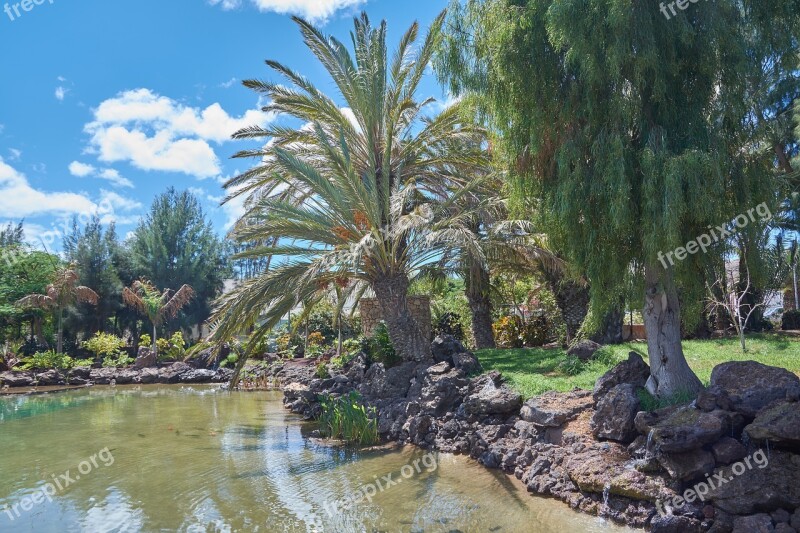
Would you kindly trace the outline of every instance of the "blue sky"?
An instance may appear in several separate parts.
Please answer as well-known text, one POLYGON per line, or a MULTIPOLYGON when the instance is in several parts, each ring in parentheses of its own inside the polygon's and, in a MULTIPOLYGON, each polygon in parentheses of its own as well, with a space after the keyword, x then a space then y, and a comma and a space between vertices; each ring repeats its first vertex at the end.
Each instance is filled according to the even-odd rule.
MULTIPOLYGON (((355 14, 365 9, 373 20, 388 19, 392 44, 415 19, 426 27, 447 4, 446 0, 141 0, 46 0, 0 1, 0 73, 0 223, 24 219, 28 239, 35 243, 43 234, 58 250, 66 223, 76 214, 84 219, 96 212, 105 221, 115 220, 121 236, 131 231, 157 194, 172 186, 197 193, 217 230, 222 234, 239 213, 240 205, 218 206, 223 193, 220 183, 248 167, 245 161, 229 159, 236 151, 253 145, 229 140, 230 134, 242 126, 274 120, 260 112, 256 94, 241 86, 241 79, 270 77, 263 60, 274 59, 287 64, 333 95, 335 88, 303 44, 289 14, 299 14, 322 25, 325 32, 346 40, 355 14)), ((432 76, 427 77, 421 95, 446 100, 432 76)))

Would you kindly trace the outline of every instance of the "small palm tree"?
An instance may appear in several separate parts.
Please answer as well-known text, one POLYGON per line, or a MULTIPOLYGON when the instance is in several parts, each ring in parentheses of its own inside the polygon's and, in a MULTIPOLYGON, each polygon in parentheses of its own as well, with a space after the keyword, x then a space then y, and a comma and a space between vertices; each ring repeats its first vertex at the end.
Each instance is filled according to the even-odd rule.
POLYGON ((147 317, 151 322, 153 327, 152 346, 153 353, 157 355, 157 328, 167 320, 174 318, 177 314, 194 296, 194 289, 185 283, 176 293, 167 288, 161 293, 149 280, 144 279, 134 282, 130 288, 123 288, 123 302, 147 317))
POLYGON ((294 128, 282 126, 248 128, 236 134, 235 138, 268 139, 264 148, 236 155, 258 159, 257 166, 226 183, 231 198, 244 195, 248 209, 231 234, 235 241, 269 243, 239 254, 239 258, 275 257, 281 260, 258 277, 248 280, 221 299, 212 320, 216 342, 224 342, 248 327, 258 326, 255 336, 264 335, 300 302, 307 301, 327 286, 347 287, 346 298, 370 288, 377 297, 395 349, 407 360, 422 360, 430 356, 430 343, 409 312, 407 297, 410 277, 427 263, 435 262, 447 248, 473 236, 467 226, 471 213, 451 210, 459 198, 477 187, 489 163, 483 130, 468 121, 457 103, 431 119, 428 112, 432 100, 416 101, 415 94, 440 36, 443 17, 437 18, 422 46, 414 50, 419 31, 416 23, 406 32, 392 58, 387 51, 385 22, 375 28, 364 14, 354 22, 353 54, 343 43, 296 17, 307 46, 327 70, 347 107, 343 109, 304 77, 276 62, 267 64, 291 86, 256 80, 244 82, 272 102, 265 110, 291 116, 304 125, 294 128))
POLYGON ((46 310, 56 310, 58 324, 57 351, 60 355, 63 351, 63 314, 65 309, 76 303, 88 303, 95 306, 98 301, 98 295, 88 287, 78 285, 79 276, 73 263, 65 267, 56 269, 53 282, 46 287, 46 294, 33 294, 20 299, 17 303, 18 307, 29 308, 36 308, 46 310))

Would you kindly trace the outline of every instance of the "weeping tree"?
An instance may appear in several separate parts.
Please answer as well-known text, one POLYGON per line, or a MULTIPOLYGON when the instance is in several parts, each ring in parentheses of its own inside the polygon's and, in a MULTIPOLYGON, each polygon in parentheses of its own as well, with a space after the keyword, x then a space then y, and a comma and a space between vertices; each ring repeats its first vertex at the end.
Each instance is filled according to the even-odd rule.
MULTIPOLYGON (((421 267, 436 260, 449 246, 469 247, 472 235, 467 226, 472 213, 452 211, 451 206, 481 183, 461 176, 483 175, 489 159, 481 147, 485 133, 463 117, 458 103, 431 117, 430 99, 419 101, 415 96, 440 35, 443 15, 436 20, 421 45, 417 46, 418 24, 411 25, 390 58, 386 43, 386 22, 374 27, 365 14, 356 19, 352 35, 353 51, 334 37, 327 37, 308 22, 295 18, 307 46, 333 80, 344 108, 301 75, 274 61, 266 64, 285 81, 281 83, 253 80, 243 82, 272 102, 263 110, 294 118, 300 126, 250 127, 236 134, 235 138, 268 140, 263 148, 238 154, 258 160, 255 167, 226 183, 231 198, 244 195, 247 210, 230 235, 237 242, 273 243, 268 246, 256 246, 237 255, 237 259, 273 258, 270 268, 221 298, 212 320, 215 341, 220 343, 253 326, 252 340, 262 337, 300 302, 309 301, 320 289, 336 284, 355 297, 369 289, 376 295, 394 347, 404 359, 418 361, 430 358, 430 342, 409 312, 407 300, 410 276, 421 267)), ((479 246, 472 249, 479 256, 479 246)))
POLYGON ((57 354, 63 353, 63 321, 65 309, 77 303, 87 303, 93 305, 98 304, 98 295, 89 287, 78 285, 79 276, 75 269, 75 264, 55 269, 53 282, 47 286, 45 294, 31 294, 19 300, 16 305, 23 308, 34 308, 54 311, 58 325, 57 342, 57 354))
POLYGON ((796 55, 798 12, 795 0, 779 0, 769 3, 735 0, 694 3, 667 21, 655 3, 620 0, 472 0, 454 3, 436 68, 456 94, 467 94, 478 100, 489 123, 503 134, 499 152, 503 153, 517 198, 538 202, 540 218, 555 247, 590 279, 592 315, 599 317, 615 303, 617 288, 630 273, 643 283, 644 315, 651 372, 648 389, 659 397, 700 390, 702 385, 687 364, 681 345, 681 301, 700 309, 704 282, 695 275, 705 256, 692 246, 695 255, 680 247, 739 215, 741 206, 755 207, 764 198, 759 186, 769 188, 772 163, 764 148, 747 141, 754 89, 750 82, 763 63, 796 55), (679 259, 662 261, 674 249, 679 259))
POLYGON ((157 356, 158 327, 167 321, 177 316, 178 312, 188 304, 194 296, 194 289, 185 283, 177 292, 167 289, 160 291, 148 280, 143 279, 134 282, 131 287, 125 287, 122 294, 124 303, 138 312, 146 316, 151 323, 153 328, 152 345, 151 349, 157 356))

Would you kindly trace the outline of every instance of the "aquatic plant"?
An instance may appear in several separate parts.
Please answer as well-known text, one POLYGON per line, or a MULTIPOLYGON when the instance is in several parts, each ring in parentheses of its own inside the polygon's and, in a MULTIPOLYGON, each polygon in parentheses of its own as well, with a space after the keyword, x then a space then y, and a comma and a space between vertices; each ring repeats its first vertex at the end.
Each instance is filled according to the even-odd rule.
POLYGON ((377 428, 376 409, 366 406, 357 392, 353 391, 347 395, 336 398, 326 395, 320 397, 321 413, 318 420, 321 434, 326 437, 340 439, 350 443, 354 443, 362 445, 372 445, 380 442, 377 428))

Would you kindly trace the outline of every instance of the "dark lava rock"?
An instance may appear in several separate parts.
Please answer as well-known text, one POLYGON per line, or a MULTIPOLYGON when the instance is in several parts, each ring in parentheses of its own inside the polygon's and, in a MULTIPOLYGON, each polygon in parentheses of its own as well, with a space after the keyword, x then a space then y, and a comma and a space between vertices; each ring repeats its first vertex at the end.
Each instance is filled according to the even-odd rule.
POLYGON ((591 421, 592 432, 596 438, 613 440, 628 443, 632 442, 636 438, 637 433, 634 421, 640 405, 635 386, 630 384, 622 384, 615 387, 602 397, 597 406, 591 421))
POLYGON ((214 381, 217 376, 216 371, 205 369, 194 369, 196 370, 191 370, 182 375, 180 379, 182 383, 208 383, 214 381))
POLYGON ((591 408, 593 401, 590 392, 576 389, 568 393, 548 392, 538 397, 528 400, 522 407, 520 415, 523 420, 545 427, 560 427, 577 416, 582 411, 591 408))
POLYGON ((725 465, 730 464, 744 458, 747 454, 747 448, 735 439, 728 437, 724 437, 717 442, 713 444, 711 450, 717 463, 721 465, 725 465))
POLYGON ((169 366, 159 369, 159 381, 162 383, 172 384, 179 383, 182 379, 183 375, 195 370, 189 365, 182 362, 177 362, 169 366))
POLYGON ((577 342, 568 348, 567 353, 570 356, 575 356, 584 362, 589 361, 601 347, 603 346, 593 341, 584 339, 577 342))
POLYGON ((735 465, 727 466, 716 470, 713 477, 715 485, 710 491, 706 499, 722 510, 735 515, 747 515, 757 512, 769 512, 779 509, 797 509, 800 505, 800 456, 774 449, 768 458, 764 450, 758 450, 750 456, 750 468, 745 465, 743 473, 740 462, 736 475, 733 470, 735 465))
POLYGON ((712 472, 715 466, 715 461, 714 457, 711 453, 701 449, 680 453, 658 453, 657 458, 662 467, 667 471, 671 478, 682 481, 691 481, 712 472))
POLYGON ((0 386, 8 385, 10 387, 23 387, 32 385, 34 377, 32 372, 23 372, 10 371, 6 372, 0 373, 0 386))
POLYGON ((414 362, 406 362, 400 365, 386 370, 382 363, 377 363, 370 366, 365 375, 361 388, 361 393, 365 396, 372 398, 381 399, 398 398, 406 396, 410 387, 411 377, 413 376, 416 366, 414 362))
POLYGON ((593 392, 593 397, 596 403, 608 392, 615 387, 622 384, 630 384, 636 387, 644 387, 650 374, 650 369, 639 354, 635 352, 630 352, 627 360, 617 365, 601 377, 596 383, 593 392))
POLYGON ((521 395, 514 391, 503 385, 498 387, 495 383, 493 379, 483 379, 480 383, 484 383, 483 388, 465 398, 463 405, 465 413, 469 415, 508 415, 519 410, 522 403, 521 395))
POLYGON ((641 412, 636 415, 635 423, 638 431, 643 435, 652 435, 652 439, 656 448, 665 453, 679 453, 691 451, 716 441, 730 430, 730 415, 723 411, 718 411, 707 413, 689 406, 670 407, 650 413, 646 412, 641 412))
POLYGON ((35 376, 35 382, 40 386, 52 386, 63 385, 67 382, 62 374, 56 370, 52 369, 41 373, 37 373, 35 376))
POLYGON ((157 354, 148 347, 140 346, 138 350, 138 354, 133 366, 134 369, 139 370, 146 368, 157 366, 157 354))
POLYGON ((799 508, 795 511, 790 520, 790 525, 795 529, 799 531, 800 531, 800 507, 797 507, 799 508))
POLYGON ((480 363, 475 355, 469 352, 462 352, 453 355, 452 358, 454 367, 463 371, 467 376, 482 371, 482 368, 480 363))
POLYGON ((111 380, 116 378, 117 368, 93 368, 90 372, 90 378, 93 383, 99 385, 106 385, 110 384, 111 380))
POLYGON ((704 530, 700 521, 689 517, 676 515, 657 515, 653 516, 650 529, 651 533, 702 533, 704 530))
POLYGON ((792 402, 782 402, 760 411, 754 421, 743 430, 751 439, 758 442, 767 440, 778 445, 786 445, 790 447, 800 447, 800 404, 792 402))
POLYGON ((770 516, 766 514, 757 514, 755 515, 740 517, 736 517, 733 522, 733 533, 771 533, 775 531, 770 516))
POLYGON ((435 362, 447 362, 453 365, 453 356, 457 354, 466 352, 466 350, 460 341, 458 341, 453 335, 439 335, 432 340, 431 349, 431 354, 435 362))
POLYGON ((800 378, 786 369, 764 365, 754 361, 722 363, 713 369, 711 377, 710 385, 725 394, 730 401, 732 409, 749 417, 754 417, 765 407, 777 400, 784 400, 797 401, 800 397, 800 378))

